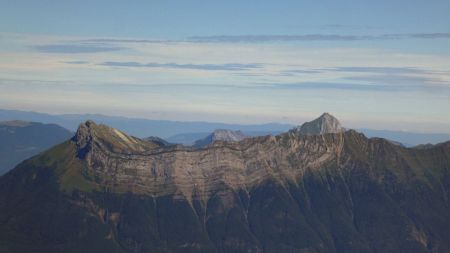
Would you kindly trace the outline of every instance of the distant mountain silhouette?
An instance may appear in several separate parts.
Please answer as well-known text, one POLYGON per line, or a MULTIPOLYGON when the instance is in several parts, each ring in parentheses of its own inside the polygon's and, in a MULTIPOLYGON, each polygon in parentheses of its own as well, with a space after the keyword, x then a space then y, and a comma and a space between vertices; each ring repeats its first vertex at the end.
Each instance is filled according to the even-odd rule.
MULTIPOLYGON (((246 125, 240 124, 232 124, 209 122, 186 122, 162 120, 156 120, 108 116, 96 114, 53 115, 41 113, 10 110, 0 110, 0 120, 22 120, 56 124, 75 132, 80 123, 89 120, 93 120, 98 123, 105 124, 115 128, 124 130, 131 135, 141 138, 151 136, 155 136, 174 142, 167 138, 178 134, 193 133, 207 133, 205 136, 217 129, 221 129, 240 130, 244 132, 282 132, 286 131, 292 127, 292 125, 275 123, 246 125)), ((200 139, 195 137, 194 141, 200 139)))
POLYGON ((198 140, 194 143, 194 147, 204 147, 216 141, 221 141, 230 142, 239 141, 244 139, 248 136, 244 135, 241 131, 235 131, 224 129, 218 129, 204 138, 198 140))
MULTIPOLYGON (((115 128, 121 129, 129 134, 140 138, 144 138, 150 136, 156 136, 164 139, 172 143, 179 143, 187 145, 191 145, 197 140, 205 137, 216 129, 228 129, 236 131, 240 129, 245 135, 252 136, 257 136, 274 135, 285 132, 294 127, 293 125, 275 123, 250 125, 217 123, 213 122, 188 122, 161 120, 155 120, 110 116, 90 114, 52 115, 43 113, 29 112, 13 110, 0 110, 0 121, 13 120, 19 120, 58 124, 58 125, 75 132, 79 124, 84 121, 89 120, 108 125, 115 128)), ((407 146, 413 146, 423 144, 435 144, 450 140, 450 134, 442 133, 420 133, 385 130, 363 129, 355 129, 370 137, 377 137, 389 139, 396 142, 399 142, 407 146)))
POLYGON ((25 159, 29 158, 53 146, 69 139, 73 134, 73 133, 55 124, 45 124, 33 122, 17 121, 9 121, 7 122, 0 122, 0 175, 15 167, 19 163, 25 159))

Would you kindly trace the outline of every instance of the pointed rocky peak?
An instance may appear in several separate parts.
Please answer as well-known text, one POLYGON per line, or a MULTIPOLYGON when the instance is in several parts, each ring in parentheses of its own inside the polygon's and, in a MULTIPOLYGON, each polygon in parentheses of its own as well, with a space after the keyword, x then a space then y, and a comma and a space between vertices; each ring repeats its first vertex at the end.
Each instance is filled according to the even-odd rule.
POLYGON ((216 129, 215 131, 206 137, 202 139, 196 141, 194 144, 195 147, 203 147, 212 143, 215 141, 218 141, 233 142, 242 140, 248 137, 245 135, 240 131, 235 131, 227 129, 216 129))
POLYGON ((94 143, 98 144, 97 146, 107 149, 114 152, 127 153, 141 152, 150 149, 155 148, 160 146, 154 143, 146 141, 143 141, 137 138, 128 135, 114 128, 101 124, 96 124, 93 120, 88 120, 87 122, 81 123, 73 139, 76 143, 77 147, 84 152, 91 150, 94 143))
POLYGON ((78 128, 74 137, 73 136, 73 140, 77 145, 79 149, 84 149, 92 142, 93 136, 93 132, 92 128, 96 125, 94 121, 88 120, 88 121, 81 123, 78 128))
POLYGON ((293 132, 297 134, 306 135, 318 135, 330 133, 339 133, 345 130, 341 125, 338 119, 328 113, 323 113, 320 117, 312 121, 303 124, 291 130, 293 132))

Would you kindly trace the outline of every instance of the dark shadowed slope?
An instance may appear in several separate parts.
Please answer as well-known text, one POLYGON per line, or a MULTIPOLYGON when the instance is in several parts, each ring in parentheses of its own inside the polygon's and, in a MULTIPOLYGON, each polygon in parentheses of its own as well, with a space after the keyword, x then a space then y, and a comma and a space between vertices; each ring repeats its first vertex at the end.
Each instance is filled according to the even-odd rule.
POLYGON ((0 251, 5 252, 265 252, 269 253, 298 252, 384 252, 443 252, 450 252, 450 142, 423 149, 408 149, 379 138, 370 139, 352 130, 344 132, 307 135, 290 132, 278 135, 245 139, 239 142, 217 142, 203 149, 194 149, 181 146, 162 147, 154 143, 137 139, 112 128, 88 122, 81 125, 74 138, 23 163, 0 179, 0 251))
POLYGON ((14 121, 10 121, 6 122, 0 122, 0 175, 2 175, 22 161, 47 149, 70 138, 74 134, 69 131, 59 126, 52 124, 43 124, 34 122, 14 121))

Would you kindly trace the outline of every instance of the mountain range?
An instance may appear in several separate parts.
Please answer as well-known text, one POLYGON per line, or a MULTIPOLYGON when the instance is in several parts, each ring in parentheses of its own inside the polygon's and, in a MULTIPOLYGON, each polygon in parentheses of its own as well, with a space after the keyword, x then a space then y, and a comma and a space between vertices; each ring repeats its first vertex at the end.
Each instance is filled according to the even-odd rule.
POLYGON ((338 122, 333 116, 331 125, 323 114, 319 119, 305 124, 316 127, 302 127, 278 135, 248 138, 238 141, 215 141, 206 147, 198 148, 179 145, 162 145, 151 140, 142 140, 110 127, 90 121, 81 124, 71 139, 27 160, 0 178, 0 252, 224 252, 277 252, 370 252, 450 252, 450 142, 419 148, 407 148, 381 138, 369 138, 353 130, 334 131, 338 122))
MULTIPOLYGON (((276 135, 287 131, 296 126, 289 124, 272 123, 256 125, 231 124, 208 122, 186 122, 162 120, 156 120, 108 116, 96 114, 72 114, 54 115, 42 113, 13 110, 0 110, 0 121, 21 120, 57 124, 71 131, 76 131, 79 123, 88 120, 94 120, 95 122, 105 124, 124 131, 131 135, 141 138, 152 136, 156 136, 164 139, 172 143, 180 143, 191 146, 194 142, 207 136, 217 129, 227 129, 235 131, 239 131, 248 136, 253 136, 276 135)), ((389 139, 401 143, 406 146, 410 147, 422 144, 436 144, 450 139, 450 134, 446 133, 420 133, 386 130, 362 129, 355 129, 369 137, 379 137, 389 139)))
POLYGON ((0 110, 0 121, 13 120, 19 120, 32 121, 46 123, 53 123, 75 132, 80 123, 88 120, 92 120, 98 123, 105 124, 126 131, 128 134, 142 138, 150 136, 156 136, 167 140, 172 136, 179 134, 190 133, 205 133, 204 137, 217 129, 227 129, 236 131, 251 132, 256 132, 260 134, 278 133, 286 131, 293 126, 286 124, 273 123, 253 125, 232 124, 209 122, 186 122, 163 120, 157 120, 108 116, 96 114, 76 114, 54 115, 42 113, 20 111, 14 110, 0 110))

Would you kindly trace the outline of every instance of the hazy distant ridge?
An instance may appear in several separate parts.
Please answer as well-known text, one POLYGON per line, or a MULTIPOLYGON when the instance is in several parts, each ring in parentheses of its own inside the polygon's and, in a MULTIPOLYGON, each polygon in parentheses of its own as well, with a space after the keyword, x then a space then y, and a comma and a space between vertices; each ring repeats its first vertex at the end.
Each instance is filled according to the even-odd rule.
MULTIPOLYGON (((141 138, 152 136, 157 136, 163 138, 172 143, 176 143, 191 144, 197 140, 205 137, 216 129, 220 129, 241 130, 245 135, 254 136, 258 136, 271 134, 274 135, 285 132, 294 127, 294 125, 275 123, 247 125, 237 124, 231 124, 212 122, 187 122, 163 120, 156 120, 108 116, 96 114, 77 114, 53 115, 42 113, 21 111, 17 110, 0 110, 0 121, 13 120, 21 120, 57 124, 70 130, 75 131, 81 122, 91 119, 99 123, 110 125, 110 126, 124 131, 131 135, 141 138)), ((357 129, 368 137, 381 137, 402 143, 407 146, 412 146, 430 143, 434 144, 450 140, 450 134, 440 133, 419 133, 387 130, 357 129)))

